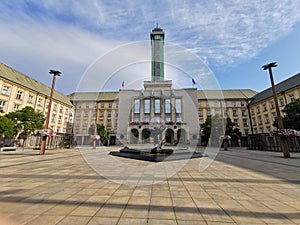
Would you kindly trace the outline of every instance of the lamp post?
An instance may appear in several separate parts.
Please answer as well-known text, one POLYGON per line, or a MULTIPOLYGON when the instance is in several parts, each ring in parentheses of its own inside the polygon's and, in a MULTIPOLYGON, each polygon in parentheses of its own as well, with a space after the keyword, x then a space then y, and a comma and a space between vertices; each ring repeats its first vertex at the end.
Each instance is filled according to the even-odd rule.
MULTIPOLYGON (((272 70, 273 67, 277 67, 277 66, 276 62, 273 62, 262 66, 263 70, 268 70, 269 72, 272 88, 273 96, 275 104, 277 119, 278 129, 284 129, 283 121, 282 120, 278 102, 277 95, 274 82, 272 70)), ((285 158, 290 158, 289 148, 288 145, 287 138, 283 137, 280 137, 280 140, 283 153, 285 158)))
POLYGON ((95 121, 94 134, 93 145, 93 149, 96 149, 97 139, 96 141, 97 134, 98 136, 97 129, 99 115, 98 112, 99 114, 99 106, 98 108, 99 101, 96 101, 96 110, 95 121))
MULTIPOLYGON (((53 95, 54 89, 56 78, 56 76, 60 76, 61 72, 56 70, 50 70, 48 73, 53 75, 52 84, 49 100, 48 109, 46 119, 44 126, 44 129, 47 130, 49 126, 50 115, 51 111, 51 107, 53 95)), ((44 155, 45 154, 45 150, 46 144, 47 135, 45 135, 42 137, 42 141, 40 151, 40 155, 44 155)))

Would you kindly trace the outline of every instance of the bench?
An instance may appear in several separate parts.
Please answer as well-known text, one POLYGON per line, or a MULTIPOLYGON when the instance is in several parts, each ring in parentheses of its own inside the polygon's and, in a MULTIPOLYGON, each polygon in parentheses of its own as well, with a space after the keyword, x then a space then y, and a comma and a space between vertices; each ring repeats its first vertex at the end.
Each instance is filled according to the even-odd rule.
POLYGON ((2 147, 0 148, 0 152, 7 151, 16 151, 16 147, 14 146, 10 146, 12 147, 2 147))

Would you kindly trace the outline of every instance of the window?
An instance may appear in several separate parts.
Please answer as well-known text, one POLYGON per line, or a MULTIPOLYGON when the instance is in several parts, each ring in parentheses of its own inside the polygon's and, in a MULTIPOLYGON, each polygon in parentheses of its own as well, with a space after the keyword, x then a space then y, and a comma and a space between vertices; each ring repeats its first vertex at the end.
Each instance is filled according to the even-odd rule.
POLYGON ((221 115, 220 110, 221 109, 215 109, 215 115, 221 115))
POLYGON ((267 111, 267 108, 266 104, 263 104, 263 110, 264 112, 267 111))
POLYGON ((231 106, 232 104, 232 107, 236 107, 237 106, 236 102, 232 102, 231 106))
POLYGON ((65 112, 66 116, 68 113, 68 109, 66 109, 65 112))
POLYGON ((0 109, 3 109, 4 107, 6 102, 2 100, 0 100, 0 109))
POLYGON ((165 121, 168 122, 172 121, 171 120, 171 117, 167 116, 166 118, 165 116, 165 121))
POLYGON ((28 101, 27 99, 28 103, 32 103, 34 99, 34 96, 33 95, 29 95, 28 97, 28 101))
POLYGON ((59 116, 58 121, 58 123, 61 123, 62 121, 62 116, 59 116))
POLYGON ((14 105, 14 111, 15 111, 19 110, 20 106, 21 105, 15 104, 14 105))
POLYGON ((199 121, 199 125, 202 125, 203 124, 203 120, 201 118, 199 121))
POLYGON ((265 122, 268 123, 270 122, 269 119, 268 115, 265 115, 265 122))
POLYGON ((284 99, 282 98, 279 99, 280 105, 280 106, 284 106, 285 104, 284 103, 284 99))
POLYGON ((4 85, 2 89, 2 94, 7 95, 9 94, 9 90, 10 88, 8 86, 4 85))
POLYGON ((206 114, 207 112, 207 116, 210 116, 211 114, 211 110, 207 110, 206 114))
POLYGON ((272 109, 276 108, 275 107, 273 100, 272 102, 271 100, 270 107, 272 109))
POLYGON ((233 109, 233 116, 238 116, 237 111, 236 109, 233 109))
POLYGON ((56 114, 52 114, 51 119, 52 122, 54 122, 56 117, 56 114))
POLYGON ((201 110, 198 111, 198 116, 203 116, 203 111, 201 110))
POLYGON ((145 114, 149 114, 150 112, 150 99, 144 99, 144 112, 145 114))
POLYGON ((149 116, 145 116, 144 119, 145 122, 150 122, 150 117, 149 116))
POLYGON ((134 113, 136 114, 140 113, 140 100, 139 99, 135 99, 134 102, 134 113))
POLYGON ((58 112, 63 113, 63 107, 61 105, 60 110, 60 111, 58 112))
POLYGON ((254 109, 252 107, 251 111, 251 115, 254 115, 254 109))
POLYGON ((260 113, 260 108, 261 107, 257 106, 257 113, 260 113))
POLYGON ((108 105, 108 108, 112 108, 112 104, 110 102, 108 105))
POLYGON ((246 116, 247 115, 246 110, 242 110, 242 116, 246 116))
POLYGON ((85 118, 86 116, 87 118, 89 114, 86 110, 84 113, 85 118))
POLYGON ((41 106, 43 101, 42 98, 38 98, 38 103, 37 101, 38 106, 41 106))
POLYGON ((176 122, 182 122, 182 120, 181 116, 177 116, 176 118, 176 122))
POLYGON ((170 99, 165 99, 165 113, 169 113, 167 114, 171 113, 171 103, 170 99))
POLYGON ((176 113, 179 113, 180 114, 182 110, 181 109, 181 99, 176 99, 175 102, 176 109, 176 113))
POLYGON ((17 92, 16 99, 21 99, 22 97, 23 92, 19 90, 17 92))
POLYGON ((54 104, 53 109, 55 112, 57 109, 57 104, 54 104))
POLYGON ((135 116, 134 118, 134 122, 140 122, 140 117, 139 116, 135 116))
POLYGON ((289 95, 290 99, 290 102, 294 102, 295 100, 294 95, 289 95))
POLYGON ((104 111, 100 111, 100 117, 104 117, 104 111))
POLYGON ((227 117, 228 116, 228 112, 226 108, 224 111, 224 116, 227 117))
POLYGON ((241 107, 245 107, 245 102, 240 102, 241 106, 241 107))
POLYGON ((155 99, 155 107, 154 105, 155 109, 155 113, 158 114, 162 113, 160 111, 160 106, 161 102, 160 99, 155 99))
POLYGON ((249 126, 248 125, 247 119, 243 119, 243 126, 245 127, 249 126))
POLYGON ((206 107, 209 107, 210 105, 210 103, 208 102, 206 102, 206 107))
POLYGON ((214 102, 214 107, 219 107, 219 102, 214 102))
POLYGON ((238 119, 235 119, 233 120, 234 126, 238 126, 238 119))
POLYGON ((102 108, 104 108, 104 104, 103 103, 99 106, 102 108))
POLYGON ((108 111, 107 114, 108 117, 111 117, 111 111, 108 111))
POLYGON ((86 104, 86 108, 88 109, 89 108, 89 104, 86 104))

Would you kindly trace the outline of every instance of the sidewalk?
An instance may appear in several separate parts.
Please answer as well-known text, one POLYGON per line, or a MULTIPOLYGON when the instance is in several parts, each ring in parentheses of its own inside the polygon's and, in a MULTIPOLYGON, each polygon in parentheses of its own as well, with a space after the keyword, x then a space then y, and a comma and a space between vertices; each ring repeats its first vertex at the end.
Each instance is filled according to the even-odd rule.
MULTIPOLYGON (((118 225, 127 224, 131 225, 156 224, 176 225, 233 224, 300 224, 300 153, 292 153, 292 159, 283 159, 281 153, 252 151, 239 149, 229 149, 229 151, 220 151, 215 161, 205 171, 199 172, 199 163, 205 162, 209 158, 198 158, 190 160, 176 174, 164 181, 144 186, 130 186, 114 182, 101 176, 86 163, 78 149, 52 150, 46 151, 46 155, 40 156, 37 151, 0 153, 0 224, 25 224, 36 225, 53 224, 68 225, 85 224, 94 225, 99 224, 118 225)), ((153 166, 154 163, 122 158, 117 158, 118 161, 131 166, 153 166)), ((109 150, 116 150, 120 148, 84 149, 88 152, 104 154, 109 150)), ((151 174, 147 174, 150 178, 155 179, 151 174)), ((115 167, 120 166, 116 163, 115 167)))

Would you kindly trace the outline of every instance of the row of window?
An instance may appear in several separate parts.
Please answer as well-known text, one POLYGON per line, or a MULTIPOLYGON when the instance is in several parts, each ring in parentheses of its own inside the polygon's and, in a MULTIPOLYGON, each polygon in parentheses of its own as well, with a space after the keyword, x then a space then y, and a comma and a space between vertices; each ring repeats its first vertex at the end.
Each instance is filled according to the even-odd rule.
MULTIPOLYGON (((220 107, 221 104, 222 106, 223 107, 227 107, 227 102, 220 101, 222 102, 217 101, 212 103, 210 102, 200 102, 199 100, 198 105, 200 108, 201 106, 210 107, 212 104, 215 107, 220 107), (201 104, 204 103, 203 105, 201 104)), ((240 101, 242 102, 237 103, 239 102, 231 102, 231 107, 244 107, 246 106, 246 102, 240 101)))
MULTIPOLYGON (((151 110, 151 100, 149 99, 144 99, 143 102, 143 109, 141 109, 141 103, 140 105, 141 100, 139 99, 135 99, 134 102, 134 114, 139 114, 141 111, 142 110, 144 114, 150 114, 151 110)), ((161 102, 163 101, 160 99, 154 99, 154 113, 156 114, 160 114, 162 109, 161 108, 162 106, 161 102)), ((166 114, 170 114, 172 110, 172 108, 171 99, 164 99, 164 111, 166 114)), ((179 114, 181 113, 182 103, 181 99, 175 99, 175 112, 179 114)))
MULTIPOLYGON (((237 109, 233 109, 232 111, 232 115, 236 117, 237 115, 238 117, 238 111, 237 109)), ((221 115, 222 113, 221 114, 221 109, 214 109, 214 114, 217 115, 215 114, 221 115)), ((247 111, 245 110, 241 110, 241 115, 243 116, 247 116, 247 111)), ((207 109, 209 110, 206 110, 206 114, 207 116, 211 116, 212 115, 211 110, 207 109)), ((203 115, 203 110, 198 110, 198 114, 201 118, 203 115)), ((223 110, 224 116, 226 116, 227 118, 228 114, 228 110, 226 109, 223 110)))
MULTIPOLYGON (((101 103, 100 106, 100 108, 105 108, 105 106, 108 108, 112 108, 113 106, 113 104, 112 103, 104 104, 106 103, 101 103)), ((89 104, 85 104, 85 108, 88 109, 89 109, 91 105, 89 104)), ((92 108, 96 109, 97 107, 96 103, 94 103, 92 108)), ((83 107, 80 103, 79 105, 78 103, 77 108, 83 108, 83 107)))

